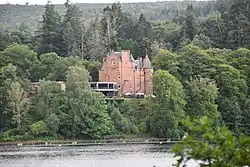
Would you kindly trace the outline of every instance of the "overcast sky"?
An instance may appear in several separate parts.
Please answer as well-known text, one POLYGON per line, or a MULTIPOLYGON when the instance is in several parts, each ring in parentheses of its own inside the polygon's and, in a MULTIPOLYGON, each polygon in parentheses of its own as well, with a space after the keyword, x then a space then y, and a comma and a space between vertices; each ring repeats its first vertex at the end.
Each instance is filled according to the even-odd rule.
MULTIPOLYGON (((46 4, 47 0, 0 0, 0 4, 10 3, 11 4, 26 4, 24 3, 29 2, 29 4, 46 4)), ((80 3, 110 3, 117 2, 117 0, 71 0, 72 3, 77 3, 75 2, 80 3)), ((157 0, 120 0, 121 3, 128 2, 154 2, 157 0)), ((64 4, 65 0, 52 0, 52 3, 55 4, 64 4)))

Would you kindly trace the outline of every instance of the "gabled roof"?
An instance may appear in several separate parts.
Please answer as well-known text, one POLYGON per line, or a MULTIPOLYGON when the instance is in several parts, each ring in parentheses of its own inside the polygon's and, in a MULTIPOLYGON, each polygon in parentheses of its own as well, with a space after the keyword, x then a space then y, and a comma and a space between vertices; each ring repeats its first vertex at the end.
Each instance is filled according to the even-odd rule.
MULTIPOLYGON (((150 60, 147 55, 143 58, 138 58, 140 59, 135 60, 132 54, 129 54, 130 61, 134 64, 133 67, 134 68, 152 68, 152 64, 150 60)), ((127 51, 116 52, 112 51, 104 60, 105 61, 108 56, 113 55, 114 55, 120 58, 121 61, 122 56, 122 52, 126 52, 127 51)), ((102 70, 104 70, 105 66, 104 68, 104 63, 101 69, 102 70)), ((129 51, 128 53, 130 53, 129 51)))

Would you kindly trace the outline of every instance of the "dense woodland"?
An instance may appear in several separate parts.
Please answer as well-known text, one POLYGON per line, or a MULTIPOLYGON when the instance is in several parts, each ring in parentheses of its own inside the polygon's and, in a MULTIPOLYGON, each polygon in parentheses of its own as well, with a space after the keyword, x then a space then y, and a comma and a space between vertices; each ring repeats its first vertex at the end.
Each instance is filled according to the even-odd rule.
MULTIPOLYGON (((128 13, 128 14, 137 19, 142 12, 149 21, 166 21, 183 15, 188 4, 193 4, 195 11, 195 15, 198 17, 203 18, 209 14, 216 12, 220 4, 214 1, 207 1, 199 2, 187 0, 181 1, 174 1, 169 1, 158 2, 148 3, 149 2, 142 3, 127 3, 121 4, 124 12, 128 13)), ((0 5, 0 22, 8 25, 13 27, 17 27, 21 24, 25 24, 29 26, 32 30, 37 28, 38 23, 37 21, 42 19, 42 15, 44 11, 44 6, 40 5, 29 5, 28 3, 25 5, 17 5, 19 4, 14 5, 10 4, 0 5)), ((89 21, 94 20, 102 16, 102 11, 108 4, 99 4, 93 3, 95 4, 82 3, 84 4, 75 4, 82 12, 81 18, 85 20, 85 21, 89 21)), ((58 12, 61 15, 65 14, 66 8, 62 3, 61 5, 55 5, 55 8, 58 12)))
MULTIPOLYGON (((2 141, 41 139, 94 139, 108 137, 141 136, 165 137, 170 138, 182 138, 186 128, 181 123, 184 117, 198 118, 205 115, 211 120, 214 126, 226 125, 236 136, 241 133, 250 134, 250 89, 250 33, 249 29, 250 19, 250 2, 246 0, 203 2, 169 2, 145 3, 144 6, 155 8, 160 10, 150 10, 145 7, 139 8, 143 13, 131 12, 127 9, 137 11, 134 4, 124 4, 116 3, 105 6, 96 14, 89 8, 88 12, 71 3, 67 0, 64 5, 65 12, 61 12, 50 2, 44 7, 39 26, 33 29, 23 22, 17 28, 9 27, 12 23, 0 26, 0 132, 2 141), (90 80, 98 80, 98 74, 102 61, 111 50, 118 51, 122 49, 130 49, 135 58, 144 56, 148 54, 155 70, 153 77, 154 91, 155 98, 149 98, 133 100, 128 99, 123 102, 105 101, 104 95, 92 91, 88 86, 90 80), (41 89, 35 97, 27 98, 24 93, 30 90, 27 85, 31 81, 41 81, 41 89), (61 91, 55 81, 65 81, 67 87, 66 91, 61 91), (97 17, 91 20, 90 14, 97 17), (165 3, 177 7, 166 6, 165 3), (127 7, 131 5, 135 8, 127 7), (160 22, 155 20, 165 20, 160 22)), ((21 6, 20 10, 30 9, 38 6, 21 6)), ((6 9, 12 5, 4 5, 5 13, 14 12, 6 9)), ((31 13, 24 19, 32 21, 31 13)))

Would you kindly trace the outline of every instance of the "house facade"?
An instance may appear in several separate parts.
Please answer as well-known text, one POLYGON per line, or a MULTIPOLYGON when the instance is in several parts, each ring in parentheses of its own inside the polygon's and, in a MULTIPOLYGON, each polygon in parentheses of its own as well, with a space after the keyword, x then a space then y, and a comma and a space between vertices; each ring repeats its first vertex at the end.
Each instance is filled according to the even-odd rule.
POLYGON ((119 92, 121 94, 130 93, 134 94, 139 93, 143 93, 146 95, 152 95, 153 93, 153 86, 152 81, 153 69, 151 65, 151 63, 147 55, 143 58, 141 58, 137 60, 135 60, 129 50, 124 50, 120 52, 112 52, 107 56, 103 62, 103 66, 99 72, 99 81, 102 82, 114 82, 118 83, 120 87, 119 92))

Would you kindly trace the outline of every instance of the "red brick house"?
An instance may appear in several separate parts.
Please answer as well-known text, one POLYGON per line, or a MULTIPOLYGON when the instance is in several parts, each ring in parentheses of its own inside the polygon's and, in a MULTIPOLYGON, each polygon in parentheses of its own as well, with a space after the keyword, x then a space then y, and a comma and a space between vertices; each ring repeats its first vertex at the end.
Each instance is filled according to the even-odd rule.
POLYGON ((134 94, 139 93, 143 93, 146 95, 152 95, 153 93, 152 78, 153 73, 153 69, 151 65, 151 63, 147 55, 143 58, 138 59, 140 60, 135 60, 129 50, 124 50, 120 52, 111 52, 106 58, 103 63, 103 65, 100 71, 99 72, 99 81, 102 82, 115 82, 119 84, 120 86, 120 94, 130 93, 134 94))

